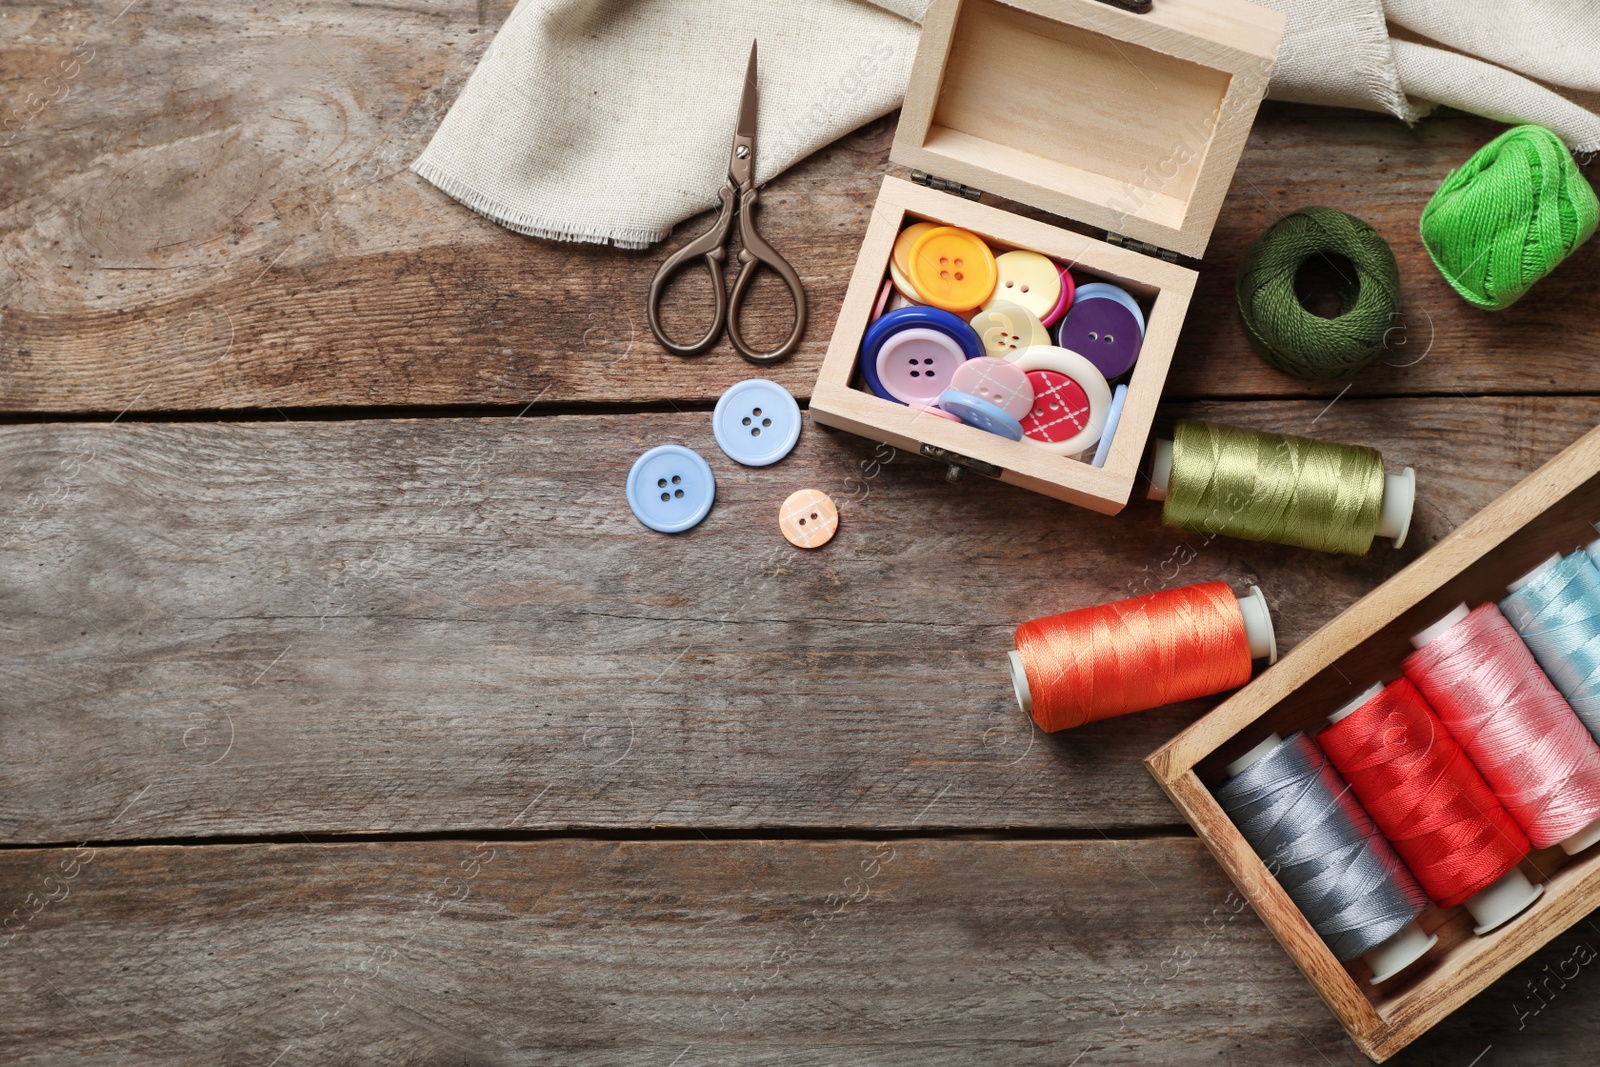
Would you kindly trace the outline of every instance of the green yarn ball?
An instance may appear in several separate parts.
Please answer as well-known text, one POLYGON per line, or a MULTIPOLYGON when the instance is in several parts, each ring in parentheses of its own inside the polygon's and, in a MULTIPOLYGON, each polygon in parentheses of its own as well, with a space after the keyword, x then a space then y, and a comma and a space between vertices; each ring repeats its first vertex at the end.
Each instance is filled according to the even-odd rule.
POLYGON ((1305 379, 1328 380, 1351 376, 1381 352, 1399 306, 1399 273, 1393 253, 1384 238, 1363 220, 1332 208, 1313 206, 1299 209, 1276 222, 1261 235, 1246 256, 1236 284, 1241 322, 1254 349, 1266 360, 1286 372, 1305 379), (1333 319, 1320 316, 1303 307, 1295 291, 1296 275, 1310 257, 1340 255, 1352 265, 1355 272, 1339 271, 1335 286, 1340 308, 1333 319))
POLYGON ((1464 166, 1448 175, 1422 213, 1419 227, 1424 245, 1446 280, 1470 303, 1493 311, 1511 306, 1594 233, 1600 217, 1600 203, 1564 143, 1552 131, 1532 124, 1510 129, 1475 153, 1464 166))

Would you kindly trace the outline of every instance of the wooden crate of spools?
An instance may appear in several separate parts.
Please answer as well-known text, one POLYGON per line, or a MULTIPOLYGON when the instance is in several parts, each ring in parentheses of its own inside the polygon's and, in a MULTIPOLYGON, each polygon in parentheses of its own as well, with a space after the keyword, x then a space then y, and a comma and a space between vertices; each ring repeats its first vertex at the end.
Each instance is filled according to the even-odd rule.
POLYGON ((1142 15, 1095 0, 934 0, 928 5, 891 159, 926 177, 936 189, 885 177, 810 403, 814 419, 1108 514, 1118 513, 1128 501, 1197 275, 1169 260, 1203 253, 1272 70, 1284 22, 1282 14, 1241 0, 1164 0, 1142 15), (1108 457, 1102 468, 953 422, 928 417, 855 385, 859 352, 900 230, 911 218, 969 230, 999 250, 1030 249, 1123 288, 1148 309, 1143 343, 1108 457), (971 195, 980 190, 1029 204, 1108 233, 1090 237, 939 190, 971 195))
POLYGON ((1428 907, 1418 922, 1439 940, 1423 958, 1391 980, 1374 986, 1363 962, 1340 963, 1211 793, 1226 778, 1225 768, 1274 733, 1314 732, 1370 681, 1396 678, 1413 636, 1461 603, 1500 602, 1509 584, 1551 555, 1592 542, 1600 515, 1600 433, 1597 428, 1301 644, 1276 665, 1148 758, 1147 766, 1365 1054, 1379 1061, 1390 1057, 1600 904, 1600 846, 1569 856, 1558 847, 1534 850, 1522 864, 1523 873, 1544 886, 1542 896, 1509 923, 1480 937, 1462 908, 1428 907))

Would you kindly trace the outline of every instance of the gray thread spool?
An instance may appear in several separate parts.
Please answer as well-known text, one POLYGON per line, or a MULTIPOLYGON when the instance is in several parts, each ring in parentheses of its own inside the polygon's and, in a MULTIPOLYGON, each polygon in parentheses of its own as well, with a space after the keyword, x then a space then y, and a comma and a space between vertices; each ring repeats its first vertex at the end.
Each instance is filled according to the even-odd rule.
POLYGON ((1301 731, 1280 742, 1274 735, 1228 768, 1233 777, 1214 791, 1218 801, 1333 953, 1343 963, 1364 955, 1373 972, 1372 984, 1386 980, 1422 956, 1438 939, 1425 934, 1414 921, 1428 905, 1427 897, 1314 741, 1301 731))

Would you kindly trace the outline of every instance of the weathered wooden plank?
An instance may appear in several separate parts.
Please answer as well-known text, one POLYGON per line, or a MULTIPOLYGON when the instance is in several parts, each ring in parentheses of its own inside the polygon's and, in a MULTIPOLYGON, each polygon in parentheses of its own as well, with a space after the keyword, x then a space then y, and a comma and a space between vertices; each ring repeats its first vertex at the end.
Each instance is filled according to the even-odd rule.
MULTIPOLYGON (((915 838, 886 841, 599 842, 575 840, 14 850, 0 855, 8 934, 0 934, 0 1041, 10 1063, 228 1063, 717 1064, 748 1063, 1254 1065, 1363 1062, 1304 980, 1194 839, 1006 842, 915 838)), ((1598 1044, 1592 1025, 1596 933, 1580 924, 1392 1062, 1462 1067, 1492 1044, 1490 1063, 1565 1064, 1591 1061, 1598 1044)))
POLYGON ((1355 560, 1168 531, 1146 500, 1110 519, 981 479, 950 486, 932 463, 808 426, 795 453, 774 468, 738 468, 714 447, 706 413, 470 420, 38 425, 0 429, 0 586, 6 759, 0 769, 0 838, 30 842, 269 833, 466 830, 490 827, 1116 827, 1174 825, 1177 816, 1138 761, 1211 704, 1206 700, 1044 738, 1014 708, 1003 660, 1019 621, 1171 584, 1216 579, 1264 584, 1286 648, 1320 625, 1597 421, 1600 398, 1221 403, 1170 410, 1380 446, 1392 463, 1419 469, 1419 506, 1410 544, 1355 560), (698 529, 671 539, 640 527, 622 499, 626 470, 645 447, 685 441, 709 458, 720 482, 716 508, 698 529), (780 539, 775 511, 793 489, 828 491, 842 507, 842 532, 826 549, 805 555, 780 539), (916 823, 928 795, 943 791, 938 809, 916 823))
MULTIPOLYGON (((0 120, 0 409, 38 411, 182 410, 333 405, 606 402, 713 398, 750 369, 727 349, 687 362, 664 354, 650 338, 643 314, 646 286, 666 249, 640 253, 544 243, 510 235, 455 204, 405 169, 449 107, 510 3, 263 7, 166 3, 39 4, 9 11, 0 60, 13 110, 0 120)), ((1361 374, 1351 393, 1600 392, 1600 343, 1587 321, 1600 289, 1600 245, 1592 245, 1511 311, 1493 316, 1470 309, 1439 278, 1416 237, 1416 218, 1438 180, 1499 129, 1479 119, 1435 117, 1412 130, 1385 116, 1269 104, 1260 115, 1215 233, 1169 387, 1169 396, 1333 395, 1337 390, 1287 379, 1248 350, 1233 312, 1232 277, 1252 239, 1283 212, 1324 202, 1368 218, 1396 247, 1407 301, 1389 363, 1361 374)), ((764 201, 762 228, 804 275, 813 318, 802 352, 772 373, 801 396, 813 383, 892 140, 892 118, 849 137, 773 184, 764 201)), ((753 317, 755 331, 784 335, 788 306, 774 293, 753 317)), ((673 246, 707 221, 689 222, 673 246)))

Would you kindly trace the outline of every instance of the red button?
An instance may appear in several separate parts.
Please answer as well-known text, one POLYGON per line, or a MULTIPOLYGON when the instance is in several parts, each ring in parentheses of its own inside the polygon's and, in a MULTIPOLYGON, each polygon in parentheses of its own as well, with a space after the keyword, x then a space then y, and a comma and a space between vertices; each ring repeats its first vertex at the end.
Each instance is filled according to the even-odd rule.
POLYGON ((1041 441, 1055 443, 1068 440, 1082 431, 1090 420, 1090 404, 1085 390, 1072 378, 1054 371, 1028 371, 1027 377, 1034 390, 1034 401, 1031 409, 1020 421, 1025 436, 1041 441))

